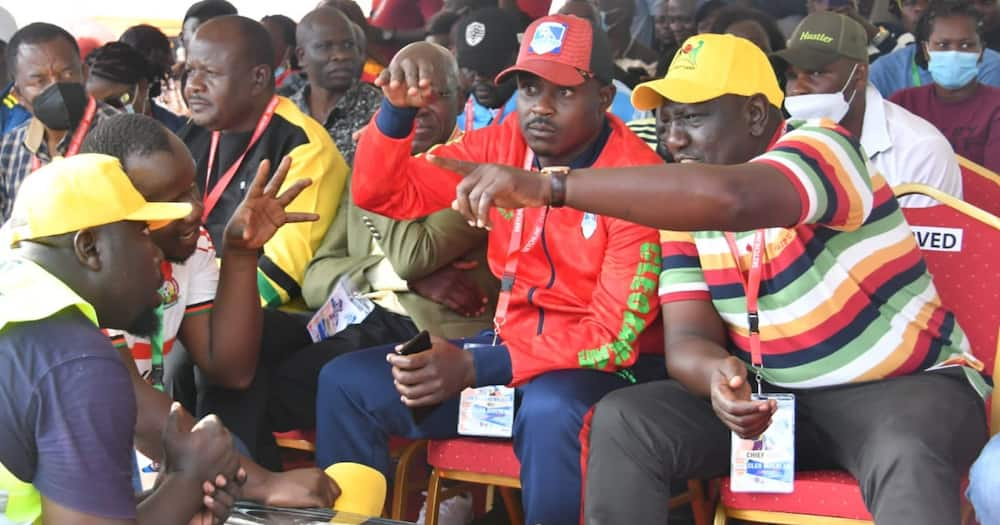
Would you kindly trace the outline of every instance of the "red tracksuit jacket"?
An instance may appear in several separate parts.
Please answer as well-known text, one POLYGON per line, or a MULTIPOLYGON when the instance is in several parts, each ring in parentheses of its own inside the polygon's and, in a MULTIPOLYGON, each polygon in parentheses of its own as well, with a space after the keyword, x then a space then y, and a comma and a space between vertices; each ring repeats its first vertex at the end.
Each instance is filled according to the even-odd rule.
MULTIPOLYGON (((638 356, 639 335, 658 318, 657 290, 661 262, 658 231, 614 218, 597 216, 569 208, 550 208, 539 240, 520 256, 506 320, 500 331, 509 353, 512 385, 523 383, 544 372, 562 369, 591 368, 611 372, 631 366, 638 356)), ((460 176, 410 155, 412 136, 395 140, 380 131, 375 118, 358 143, 351 191, 358 206, 396 219, 414 219, 451 206, 460 176)), ((459 139, 431 150, 435 155, 476 162, 524 166, 527 149, 515 114, 501 124, 466 133, 459 139)), ((608 113, 611 134, 592 167, 656 165, 663 161, 616 117, 608 113)), ((514 215, 510 210, 493 209, 490 216, 493 227, 489 235, 488 256, 491 271, 499 277, 503 275, 514 215)), ((527 243, 544 208, 526 209, 521 245, 527 243)))

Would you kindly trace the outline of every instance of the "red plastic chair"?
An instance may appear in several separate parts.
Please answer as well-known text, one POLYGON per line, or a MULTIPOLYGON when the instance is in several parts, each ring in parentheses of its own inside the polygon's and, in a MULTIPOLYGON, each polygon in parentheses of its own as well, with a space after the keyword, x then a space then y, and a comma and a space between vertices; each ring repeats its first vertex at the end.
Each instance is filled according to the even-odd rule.
MULTIPOLYGON (((455 438, 443 440, 433 440, 428 443, 428 462, 433 468, 428 489, 426 525, 437 525, 442 480, 447 479, 488 486, 487 502, 491 500, 493 487, 499 487, 512 525, 523 525, 523 512, 513 490, 520 489, 520 464, 514 453, 512 442, 508 440, 469 438, 455 438)), ((671 509, 690 503, 694 510, 696 525, 707 525, 708 519, 701 482, 693 480, 688 482, 688 491, 671 499, 668 503, 671 509)))
POLYGON ((960 166, 963 186, 963 200, 994 215, 1000 215, 1000 175, 984 167, 961 156, 956 155, 960 166))
MULTIPOLYGON (((1000 333, 1000 288, 997 284, 1000 266, 997 256, 1000 251, 1000 219, 979 208, 921 184, 905 184, 893 189, 897 196, 919 194, 931 197, 942 204, 925 208, 905 208, 903 212, 921 244, 923 254, 943 303, 953 311, 970 342, 973 352, 995 376, 1000 372, 996 358, 1000 333), (954 236, 945 239, 941 233, 932 239, 922 227, 944 228, 954 236), (957 238, 957 230, 961 230, 961 244, 957 238)), ((730 490, 728 478, 723 479, 720 486, 720 501, 716 510, 715 525, 726 525, 728 517, 750 522, 807 525, 850 525, 873 524, 872 517, 865 505, 856 479, 844 471, 797 472, 794 492, 790 494, 757 494, 735 493, 730 490)), ((993 392, 991 425, 992 433, 1000 432, 1000 387, 993 392)), ((964 194, 970 197, 970 189, 965 187, 964 194)))
MULTIPOLYGON (((426 441, 414 441, 391 436, 389 446, 391 456, 397 459, 392 498, 389 518, 396 520, 402 520, 407 508, 409 490, 415 487, 409 478, 415 457, 422 451, 426 441)), ((315 452, 315 429, 295 430, 273 434, 279 447, 313 453, 315 452)))

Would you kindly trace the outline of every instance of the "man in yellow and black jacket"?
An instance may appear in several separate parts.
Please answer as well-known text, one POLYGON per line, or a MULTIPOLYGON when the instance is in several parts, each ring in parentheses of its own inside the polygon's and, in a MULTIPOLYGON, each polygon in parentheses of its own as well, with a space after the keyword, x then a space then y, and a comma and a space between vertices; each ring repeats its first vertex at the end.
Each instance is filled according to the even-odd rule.
POLYGON ((285 156, 290 157, 291 166, 285 183, 286 187, 303 178, 312 179, 312 184, 289 205, 288 212, 318 213, 319 221, 295 224, 281 230, 265 245, 258 264, 258 283, 262 304, 269 307, 282 306, 298 299, 305 270, 337 210, 349 169, 325 129, 287 99, 274 95, 273 58, 266 30, 257 22, 244 17, 226 16, 208 21, 198 29, 189 45, 185 94, 191 113, 191 123, 179 133, 198 164, 196 181, 205 205, 204 222, 215 244, 219 245, 224 228, 245 194, 262 161, 269 161, 272 172, 285 156))

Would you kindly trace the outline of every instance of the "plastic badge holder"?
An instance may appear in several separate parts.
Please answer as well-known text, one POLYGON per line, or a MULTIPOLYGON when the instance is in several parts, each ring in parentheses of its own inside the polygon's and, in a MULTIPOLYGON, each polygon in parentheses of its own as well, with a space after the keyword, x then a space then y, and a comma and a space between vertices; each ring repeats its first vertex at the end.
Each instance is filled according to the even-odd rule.
MULTIPOLYGON (((457 430, 460 435, 471 436, 501 438, 510 438, 512 434, 515 405, 515 389, 501 385, 492 385, 478 388, 466 388, 461 394, 459 409, 459 421, 457 430)), ((492 345, 487 344, 468 343, 463 346, 467 349, 492 345)))
POLYGON ((795 398, 793 394, 753 394, 752 400, 775 399, 778 404, 778 409, 772 417, 772 423, 758 439, 742 439, 733 432, 732 436, 731 483, 730 487, 733 492, 776 493, 790 493, 794 490, 795 458, 795 398))

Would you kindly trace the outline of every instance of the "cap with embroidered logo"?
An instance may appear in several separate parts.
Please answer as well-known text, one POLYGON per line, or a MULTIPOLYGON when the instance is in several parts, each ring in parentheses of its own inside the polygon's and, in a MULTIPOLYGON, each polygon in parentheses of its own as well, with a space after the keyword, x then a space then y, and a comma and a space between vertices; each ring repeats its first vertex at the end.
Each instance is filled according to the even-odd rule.
POLYGON ((147 202, 133 185, 116 158, 98 154, 81 154, 63 159, 58 159, 32 173, 22 184, 15 200, 9 224, 11 245, 20 241, 57 235, 123 221, 148 222, 153 230, 188 215, 193 211, 190 203, 159 202, 147 202))
POLYGON ((730 35, 712 34, 700 34, 687 39, 676 53, 664 78, 643 83, 637 86, 632 94, 632 103, 638 110, 650 110, 659 107, 665 100, 689 104, 705 102, 726 95, 750 96, 762 93, 773 106, 780 108, 784 96, 767 56, 757 46, 746 39, 730 35))
POLYGON ((771 54, 771 56, 799 68, 811 71, 816 71, 841 58, 845 58, 859 62, 868 63, 868 38, 864 26, 847 16, 832 12, 824 11, 811 14, 801 21, 789 39, 786 49, 771 54))
POLYGON ((464 16, 456 23, 457 29, 455 45, 457 62, 460 67, 471 70, 489 78, 493 77, 504 68, 510 65, 510 61, 518 50, 517 27, 518 21, 506 10, 498 8, 483 8, 471 12, 464 16))
POLYGON ((613 80, 613 61, 610 45, 605 33, 594 28, 590 21, 573 15, 552 15, 537 19, 528 27, 522 39, 516 63, 499 74, 496 78, 497 84, 512 73, 521 72, 531 73, 560 86, 576 86, 593 77, 607 84, 613 80))

